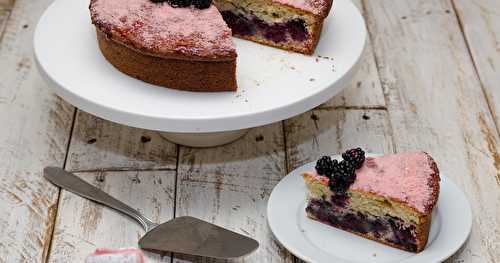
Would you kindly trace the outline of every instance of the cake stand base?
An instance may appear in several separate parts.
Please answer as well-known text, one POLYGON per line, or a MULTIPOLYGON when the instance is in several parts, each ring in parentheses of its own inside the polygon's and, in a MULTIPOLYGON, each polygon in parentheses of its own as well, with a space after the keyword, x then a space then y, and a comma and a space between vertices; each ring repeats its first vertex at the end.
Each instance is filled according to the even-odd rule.
POLYGON ((239 139, 248 133, 249 129, 242 129, 244 130, 239 130, 223 132, 207 133, 174 133, 164 132, 163 134, 165 139, 178 144, 186 146, 199 148, 212 147, 224 145, 235 141, 239 139))

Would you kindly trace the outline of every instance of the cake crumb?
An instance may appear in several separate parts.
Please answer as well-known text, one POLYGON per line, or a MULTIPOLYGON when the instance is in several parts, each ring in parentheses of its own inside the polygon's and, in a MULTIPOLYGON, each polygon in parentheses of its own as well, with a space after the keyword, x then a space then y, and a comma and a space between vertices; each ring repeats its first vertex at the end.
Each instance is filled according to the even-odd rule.
POLYGON ((376 257, 378 255, 375 253, 373 253, 373 257, 376 257))
POLYGON ((314 78, 310 78, 310 79, 308 80, 312 82, 316 80, 314 78))

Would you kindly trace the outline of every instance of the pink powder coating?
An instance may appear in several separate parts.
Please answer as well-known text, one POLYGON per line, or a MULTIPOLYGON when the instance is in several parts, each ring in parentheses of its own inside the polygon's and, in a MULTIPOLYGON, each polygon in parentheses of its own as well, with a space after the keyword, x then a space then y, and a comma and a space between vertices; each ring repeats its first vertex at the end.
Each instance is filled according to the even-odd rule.
POLYGON ((328 14, 332 4, 332 0, 272 0, 275 2, 279 3, 307 11, 313 14, 326 17, 328 14))
POLYGON ((90 8, 93 23, 106 33, 117 37, 138 49, 160 54, 179 54, 203 58, 236 57, 235 49, 231 37, 231 31, 224 22, 219 12, 213 5, 209 8, 200 10, 193 7, 183 8, 174 8, 167 3, 154 3, 149 0, 92 0, 90 8))
POLYGON ((392 155, 388 155, 377 157, 368 157, 362 167, 356 171, 357 178, 353 185, 351 185, 351 189, 365 191, 393 198, 404 202, 415 209, 420 212, 425 213, 433 200, 433 189, 430 183, 435 173, 433 169, 430 157, 425 152, 411 152, 392 155))
POLYGON ((85 263, 144 263, 144 257, 143 253, 140 249, 134 248, 123 248, 117 249, 101 248, 97 248, 95 252, 91 254, 86 258, 85 263))

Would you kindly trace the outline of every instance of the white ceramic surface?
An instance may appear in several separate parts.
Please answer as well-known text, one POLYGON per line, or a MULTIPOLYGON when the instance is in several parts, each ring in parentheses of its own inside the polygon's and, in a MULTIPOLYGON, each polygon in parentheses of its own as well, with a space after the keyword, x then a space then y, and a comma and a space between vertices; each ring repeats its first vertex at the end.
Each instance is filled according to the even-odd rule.
MULTIPOLYGON (((315 263, 328 263, 332 262, 347 263, 362 262, 387 263, 391 262, 412 263, 419 263, 423 262, 430 263, 443 261, 457 251, 467 238, 471 230, 472 224, 472 215, 469 203, 464 194, 452 181, 441 174, 440 195, 433 216, 429 239, 426 249, 417 254, 407 252, 377 243, 329 226, 307 218, 305 213, 306 201, 306 187, 300 174, 305 171, 314 169, 314 161, 298 168, 285 177, 274 189, 269 199, 267 212, 269 225, 273 233, 280 243, 292 253, 305 261, 315 263)), ((337 160, 342 157, 336 156, 337 160)))
POLYGON ((148 84, 121 73, 106 61, 98 49, 94 28, 91 24, 88 8, 89 1, 55 0, 42 16, 37 26, 34 38, 34 46, 35 56, 41 73, 55 90, 57 94, 80 109, 100 117, 123 124, 143 128, 171 132, 204 133, 236 130, 259 126, 288 118, 306 111, 324 102, 348 85, 365 45, 366 33, 364 21, 359 11, 349 0, 337 0, 330 15, 325 23, 321 40, 314 56, 307 56, 284 51, 235 38, 238 54, 237 78, 239 85, 239 92, 209 93, 196 93, 173 90, 148 84))

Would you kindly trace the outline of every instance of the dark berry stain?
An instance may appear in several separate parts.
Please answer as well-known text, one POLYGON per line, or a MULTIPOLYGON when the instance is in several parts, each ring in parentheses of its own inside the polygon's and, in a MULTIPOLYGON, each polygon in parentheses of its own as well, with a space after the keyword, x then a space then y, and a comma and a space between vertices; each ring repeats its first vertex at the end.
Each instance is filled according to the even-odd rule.
POLYGON ((23 29, 27 29, 29 27, 28 24, 24 24, 23 27, 23 29))
POLYGON ((93 144, 97 142, 97 139, 93 138, 87 141, 88 144, 93 144))
POLYGON ((407 16, 402 16, 401 19, 403 19, 403 20, 407 19, 407 16))
POLYGON ((100 174, 96 176, 96 181, 101 183, 105 182, 105 176, 102 174, 100 174))
POLYGON ((452 12, 449 10, 445 10, 445 13, 450 14, 452 12))
POLYGON ((141 142, 143 143, 147 143, 151 141, 151 138, 148 136, 141 136, 141 142))
POLYGON ((362 116, 363 121, 364 120, 370 120, 370 117, 368 115, 364 114, 362 116))

